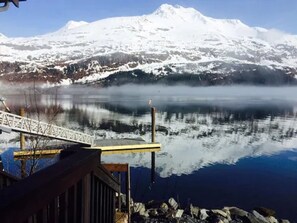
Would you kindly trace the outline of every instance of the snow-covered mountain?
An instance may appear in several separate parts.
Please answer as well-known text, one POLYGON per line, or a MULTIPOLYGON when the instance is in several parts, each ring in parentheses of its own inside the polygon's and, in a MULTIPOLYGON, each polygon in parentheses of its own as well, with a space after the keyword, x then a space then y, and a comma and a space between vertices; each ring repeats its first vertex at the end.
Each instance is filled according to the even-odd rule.
POLYGON ((257 83, 264 84, 293 83, 297 72, 297 36, 291 35, 275 30, 269 30, 257 27, 250 27, 237 20, 211 18, 203 15, 195 9, 164 4, 151 14, 141 16, 110 18, 89 23, 71 21, 56 32, 28 38, 10 38, 0 37, 0 76, 2 80, 11 80, 20 81, 36 79, 35 80, 65 83, 80 82, 94 82, 109 85, 130 82, 157 82, 164 83, 187 82, 195 84, 257 83))

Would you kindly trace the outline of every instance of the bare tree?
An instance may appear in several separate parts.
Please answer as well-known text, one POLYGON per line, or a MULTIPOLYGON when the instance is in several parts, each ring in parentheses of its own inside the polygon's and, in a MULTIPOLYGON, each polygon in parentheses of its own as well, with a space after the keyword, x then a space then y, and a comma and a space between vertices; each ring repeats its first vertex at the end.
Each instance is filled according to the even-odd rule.
MULTIPOLYGON (((27 88, 23 93, 25 97, 25 115, 29 118, 35 119, 39 122, 43 121, 49 124, 48 128, 56 122, 57 117, 62 111, 62 107, 58 104, 57 99, 58 91, 56 88, 54 94, 55 100, 54 104, 49 106, 40 104, 43 95, 49 92, 45 89, 38 88, 34 82, 32 88, 27 88)), ((23 177, 31 175, 38 170, 40 161, 44 156, 42 150, 49 148, 51 140, 50 138, 41 136, 24 135, 26 144, 26 149, 30 150, 30 155, 26 156, 26 160, 21 161, 20 166, 22 178, 23 177)))

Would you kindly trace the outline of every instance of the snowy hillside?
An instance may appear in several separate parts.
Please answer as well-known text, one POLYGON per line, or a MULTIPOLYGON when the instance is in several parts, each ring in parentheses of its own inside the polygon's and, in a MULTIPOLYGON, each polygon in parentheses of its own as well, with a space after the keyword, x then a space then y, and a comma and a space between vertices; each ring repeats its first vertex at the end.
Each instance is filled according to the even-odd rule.
POLYGON ((96 81, 108 85, 118 81, 127 82, 131 81, 136 82, 174 82, 190 78, 199 84, 219 84, 245 82, 248 75, 248 82, 270 83, 274 84, 294 82, 297 71, 297 36, 286 34, 279 31, 255 27, 250 27, 237 20, 214 19, 203 15, 195 9, 164 4, 151 14, 141 16, 110 18, 89 23, 70 21, 63 27, 56 32, 28 38, 5 38, 0 33, 0 75, 2 80, 29 81, 33 79, 43 81, 66 83, 79 82, 92 82, 96 81), (272 74, 272 81, 269 81, 269 74, 272 74))

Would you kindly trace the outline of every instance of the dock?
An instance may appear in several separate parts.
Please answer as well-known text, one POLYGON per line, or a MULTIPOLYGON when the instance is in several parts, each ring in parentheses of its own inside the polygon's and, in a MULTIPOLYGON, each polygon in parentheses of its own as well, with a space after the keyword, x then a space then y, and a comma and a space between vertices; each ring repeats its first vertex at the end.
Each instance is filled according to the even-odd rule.
MULTIPOLYGON (((101 150, 101 155, 125 154, 130 153, 156 152, 158 152, 161 150, 161 143, 148 143, 141 138, 124 138, 122 139, 113 139, 95 140, 94 145, 89 147, 83 147, 83 149, 90 150, 101 150)), ((13 153, 15 158, 21 160, 27 157, 35 156, 48 157, 54 156, 60 153, 64 149, 60 148, 53 149, 44 149, 32 150, 28 149, 24 150, 16 151, 13 153)))
POLYGON ((157 143, 148 143, 144 140, 141 138, 129 139, 131 138, 124 138, 122 139, 115 139, 99 140, 95 140, 94 146, 88 147, 83 147, 86 149, 95 149, 100 150, 102 151, 101 155, 121 154, 128 153, 134 153, 153 152, 157 152, 161 150, 161 144, 157 143))

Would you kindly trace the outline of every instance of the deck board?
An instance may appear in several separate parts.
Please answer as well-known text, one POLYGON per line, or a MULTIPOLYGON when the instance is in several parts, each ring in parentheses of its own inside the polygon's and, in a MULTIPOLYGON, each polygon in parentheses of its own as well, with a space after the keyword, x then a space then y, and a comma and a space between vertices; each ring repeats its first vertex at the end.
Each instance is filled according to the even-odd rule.
POLYGON ((147 143, 144 139, 140 138, 122 138, 120 139, 111 139, 95 140, 94 143, 95 146, 91 146, 94 147, 109 146, 132 145, 145 144, 147 143))
POLYGON ((144 139, 140 138, 124 138, 120 139, 112 139, 100 140, 96 140, 93 146, 89 147, 83 147, 86 149, 99 149, 102 151, 102 155, 120 154, 127 153, 131 153, 152 152, 156 152, 160 151, 161 147, 162 146, 158 143, 147 143, 144 139))

